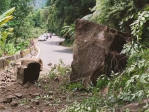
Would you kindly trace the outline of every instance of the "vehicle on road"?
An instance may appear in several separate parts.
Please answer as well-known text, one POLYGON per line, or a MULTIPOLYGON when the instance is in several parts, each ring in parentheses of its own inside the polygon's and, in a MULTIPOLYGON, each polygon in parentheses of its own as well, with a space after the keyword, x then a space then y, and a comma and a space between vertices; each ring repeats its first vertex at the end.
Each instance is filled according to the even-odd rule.
POLYGON ((51 35, 56 36, 56 34, 54 33, 51 35))
POLYGON ((44 33, 43 36, 46 37, 47 40, 49 38, 49 34, 48 33, 44 33))
POLYGON ((38 37, 38 41, 46 41, 47 39, 47 37, 43 35, 42 35, 38 37))

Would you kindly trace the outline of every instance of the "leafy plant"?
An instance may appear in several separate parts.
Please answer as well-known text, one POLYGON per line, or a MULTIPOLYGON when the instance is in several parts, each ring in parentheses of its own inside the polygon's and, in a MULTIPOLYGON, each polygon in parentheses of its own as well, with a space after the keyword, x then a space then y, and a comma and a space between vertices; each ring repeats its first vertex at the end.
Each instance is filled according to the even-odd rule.
POLYGON ((11 9, 7 11, 0 16, 0 56, 1 56, 5 53, 6 47, 6 40, 8 36, 9 35, 10 35, 13 29, 12 28, 6 29, 2 28, 4 27, 4 24, 5 26, 7 22, 13 18, 13 16, 11 14, 14 12, 15 8, 11 8, 11 9))
POLYGON ((49 73, 49 77, 53 79, 57 76, 61 75, 59 76, 64 76, 68 74, 70 71, 70 66, 65 65, 62 60, 63 59, 60 59, 58 64, 56 66, 56 64, 52 67, 51 68, 50 72, 49 73))
POLYGON ((75 25, 73 24, 69 26, 63 26, 62 30, 61 31, 61 32, 63 36, 66 40, 69 39, 74 39, 75 33, 75 25))

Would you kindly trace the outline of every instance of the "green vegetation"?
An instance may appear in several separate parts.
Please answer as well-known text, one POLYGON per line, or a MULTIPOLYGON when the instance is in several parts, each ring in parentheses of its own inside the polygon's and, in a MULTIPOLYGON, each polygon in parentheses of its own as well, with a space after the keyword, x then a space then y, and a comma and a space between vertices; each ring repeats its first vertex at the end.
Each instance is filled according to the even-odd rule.
MULTIPOLYGON (((11 28, 4 29, 3 27, 4 27, 7 22, 13 18, 13 16, 11 14, 14 12, 15 8, 13 8, 9 10, 4 13, 0 16, 0 46, 1 44, 0 49, 0 56, 2 56, 6 51, 7 53, 7 51, 11 46, 11 44, 7 45, 6 46, 6 42, 8 35, 10 35, 13 29, 11 28)), ((9 52, 12 53, 14 52, 9 52)))
MULTIPOLYGON (((130 33, 131 41, 125 45, 122 52, 127 54, 128 58, 127 68, 120 74, 111 73, 113 78, 109 79, 104 75, 99 77, 98 81, 97 86, 92 88, 93 95, 82 102, 76 102, 62 111, 73 111, 71 112, 78 111, 115 111, 116 107, 119 107, 135 101, 139 102, 149 97, 149 86, 148 88, 149 80, 149 74, 148 76, 149 68, 149 53, 149 46, 148 42, 149 38, 149 4, 148 0, 83 0, 78 1, 62 0, 47 0, 46 6, 41 9, 34 10, 30 4, 33 0, 0 0, 2 4, 0 4, 0 57, 6 53, 9 55, 12 55, 18 51, 27 47, 30 39, 31 38, 37 37, 41 34, 48 31, 65 38, 64 45, 71 45, 75 40, 75 28, 74 23, 77 18, 81 18, 98 23, 107 25, 110 27, 115 28, 123 32, 130 33), (101 94, 104 88, 108 87, 108 91, 105 95, 101 94), (15 10, 11 7, 15 7, 15 10), (9 20, 13 18, 10 22, 9 20)), ((53 80, 58 74, 58 76, 66 74, 70 71, 70 68, 65 66, 60 60, 61 64, 53 66, 49 75, 53 80)), ((82 87, 78 84, 74 85, 65 86, 68 91, 72 90, 76 87, 82 87)))
MULTIPOLYGON (((0 14, 4 14, 2 13, 12 8, 13 7, 15 7, 15 11, 13 13, 13 19, 10 21, 5 21, 5 24, 0 27, 1 34, 1 38, 0 43, 1 43, 0 48, 0 57, 4 55, 12 55, 19 51, 20 50, 28 48, 29 44, 31 38, 35 38, 42 34, 46 32, 47 30, 44 17, 42 19, 43 12, 40 10, 34 10, 32 4, 33 0, 4 0, 6 1, 0 0, 0 2, 3 4, 0 4, 0 14), (12 27, 13 31, 10 31, 12 27)), ((1 19, 3 19, 2 17, 1 19)))
POLYGON ((51 0, 47 0, 47 7, 49 8, 48 25, 48 31, 53 32, 62 37, 66 39, 66 40, 74 38, 74 23, 77 18, 81 18, 86 15, 92 12, 90 10, 89 8, 92 8, 95 4, 95 0, 82 0, 78 1, 62 0, 64 1, 58 0, 54 0, 56 1, 51 0))
MULTIPOLYGON (((148 7, 149 2, 146 0, 141 1, 139 0, 124 0, 126 1, 118 0, 96 0, 96 6, 92 9, 93 13, 86 16, 83 18, 85 19, 102 24, 105 24, 109 26, 117 29, 126 33, 131 34, 131 41, 125 45, 123 50, 122 52, 127 54, 128 58, 127 68, 120 74, 118 74, 112 73, 112 77, 109 81, 106 76, 99 77, 98 83, 96 87, 93 88, 94 91, 98 93, 98 92, 102 92, 103 88, 108 87, 108 91, 106 95, 99 94, 95 94, 95 95, 85 100, 84 102, 78 103, 75 102, 72 106, 67 107, 64 112, 73 111, 71 112, 80 111, 100 111, 98 112, 107 111, 116 111, 116 107, 120 107, 135 101, 139 102, 143 100, 144 99, 148 98, 148 89, 149 79, 148 72, 149 66, 148 61, 149 63, 149 58, 148 51, 149 53, 148 42, 148 36, 149 30, 148 32, 149 14, 149 5, 148 7)), ((145 107, 141 109, 142 111, 148 108, 148 106, 145 106, 145 107)))

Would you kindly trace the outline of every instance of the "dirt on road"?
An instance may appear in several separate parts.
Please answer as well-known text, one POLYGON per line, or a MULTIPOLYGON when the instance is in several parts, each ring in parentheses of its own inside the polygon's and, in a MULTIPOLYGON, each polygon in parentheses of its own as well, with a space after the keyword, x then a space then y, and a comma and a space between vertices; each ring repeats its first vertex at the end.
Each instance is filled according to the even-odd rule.
POLYGON ((0 73, 0 112, 56 112, 61 111, 62 108, 66 108, 67 106, 72 104, 75 101, 81 102, 82 100, 83 99, 89 95, 88 93, 74 92, 67 89, 66 89, 68 86, 68 75, 62 76, 63 77, 56 76, 52 77, 52 78, 47 75, 41 78, 40 76, 39 81, 34 84, 28 83, 24 85, 21 85, 17 83, 15 75, 8 71, 4 71, 0 73))

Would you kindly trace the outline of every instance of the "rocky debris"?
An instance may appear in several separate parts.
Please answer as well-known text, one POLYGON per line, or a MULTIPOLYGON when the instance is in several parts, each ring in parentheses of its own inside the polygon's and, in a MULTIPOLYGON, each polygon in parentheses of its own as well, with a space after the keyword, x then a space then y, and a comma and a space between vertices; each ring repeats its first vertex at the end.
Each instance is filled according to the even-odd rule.
POLYGON ((15 107, 18 106, 18 103, 14 101, 10 104, 11 107, 15 107))
POLYGON ((35 93, 30 95, 34 98, 41 95, 39 94, 41 93, 35 93))
POLYGON ((53 91, 49 91, 48 93, 49 95, 53 95, 54 94, 53 91))
POLYGON ((22 98, 23 96, 23 94, 19 93, 15 93, 15 96, 18 98, 22 98))
POLYGON ((6 107, 2 104, 0 104, 0 110, 6 109, 6 107))
POLYGON ((5 99, 1 98, 0 99, 0 103, 3 103, 3 100, 5 99))
POLYGON ((56 76, 54 79, 55 82, 62 82, 63 80, 62 76, 58 75, 60 76, 56 76))
POLYGON ((58 76, 56 77, 55 77, 54 81, 56 82, 60 82, 60 80, 58 76))
POLYGON ((0 90, 1 88, 4 92, 5 88, 6 90, 5 86, 0 86, 0 90))
POLYGON ((48 63, 48 66, 52 66, 52 63, 48 63))
POLYGON ((33 82, 31 83, 32 82, 28 82, 22 86, 26 87, 24 88, 28 88, 31 87, 31 86, 33 82))
POLYGON ((96 23, 90 22, 86 20, 78 19, 76 22, 75 31, 76 29, 76 38, 75 42, 76 48, 75 46, 73 60, 71 64, 72 71, 70 75, 70 81, 73 82, 78 81, 84 79, 83 83, 86 88, 88 83, 90 79, 94 85, 96 85, 98 77, 103 74, 106 74, 106 76, 110 77, 111 71, 117 72, 121 72, 124 68, 125 69, 127 58, 125 54, 120 54, 123 48, 123 45, 126 44, 129 36, 126 34, 110 28, 108 26, 102 25, 96 23))
POLYGON ((33 83, 38 80, 40 71, 41 71, 43 67, 42 60, 38 58, 24 58, 17 60, 17 65, 16 63, 17 67, 16 65, 17 80, 19 84, 24 84, 28 82, 32 82, 33 83))
POLYGON ((40 104, 39 100, 33 100, 33 104, 35 105, 39 105, 40 104))
POLYGON ((6 99, 7 103, 11 103, 12 102, 12 98, 11 97, 7 97, 6 99))
POLYGON ((15 77, 11 72, 5 71, 0 74, 1 76, 1 81, 0 79, 1 83, 0 81, 0 86, 4 85, 8 82, 14 82, 16 80, 14 79, 15 77))
POLYGON ((49 106, 50 102, 49 103, 48 101, 44 103, 44 106, 49 106))
POLYGON ((149 99, 146 99, 142 101, 138 103, 139 102, 135 102, 124 106, 118 109, 119 110, 121 111, 119 112, 123 112, 127 109, 130 109, 131 112, 144 112, 145 109, 149 109, 148 108, 148 105, 147 108, 145 108, 146 104, 147 106, 149 102, 149 99))
POLYGON ((36 111, 39 112, 47 112, 43 110, 38 110, 40 111, 36 111))
POLYGON ((68 97, 65 96, 60 97, 64 100, 68 97))
POLYGON ((7 103, 7 100, 4 98, 0 98, 0 103, 7 103))
POLYGON ((32 106, 27 105, 23 108, 28 109, 32 108, 30 107, 32 106))

